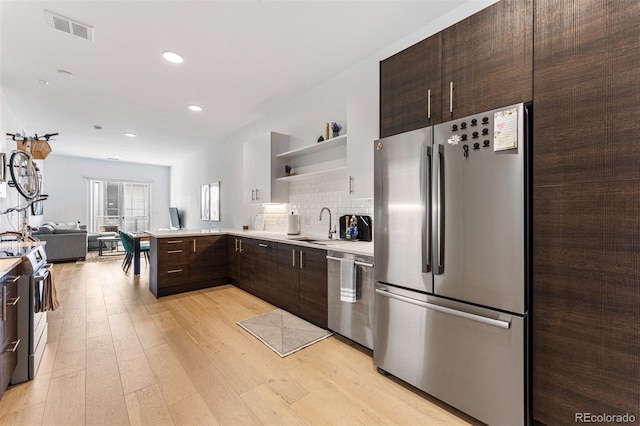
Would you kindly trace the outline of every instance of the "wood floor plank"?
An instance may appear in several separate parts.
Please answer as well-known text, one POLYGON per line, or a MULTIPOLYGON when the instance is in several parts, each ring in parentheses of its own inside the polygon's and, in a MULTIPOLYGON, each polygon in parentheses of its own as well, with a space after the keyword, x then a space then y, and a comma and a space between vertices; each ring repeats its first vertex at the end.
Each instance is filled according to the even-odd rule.
POLYGON ((309 423, 294 411, 289 404, 276 394, 267 386, 263 384, 252 389, 240 395, 247 404, 264 425, 308 425, 309 423))
POLYGON ((171 405, 197 393, 197 390, 193 384, 168 344, 165 344, 148 349, 145 351, 150 365, 163 398, 168 405, 171 405))
POLYGON ((208 407, 220 424, 235 426, 254 425, 262 425, 260 421, 246 403, 236 392, 228 381, 213 364, 210 364, 187 372, 208 407))
POLYGON ((30 407, 38 405, 45 402, 48 395, 51 372, 47 373, 38 373, 34 379, 23 383, 11 386, 6 390, 0 401, 0 424, 6 424, 1 421, 1 418, 7 416, 12 413, 30 407))
POLYGON ((168 406, 168 408, 175 423, 189 425, 216 425, 220 424, 213 415, 200 395, 197 393, 182 400, 168 406))
POLYGON ((45 402, 41 402, 9 413, 0 417, 0 425, 30 426, 44 423, 43 420, 45 406, 45 402))
POLYGON ((84 336, 76 336, 72 337, 59 339, 54 365, 52 370, 53 378, 63 376, 69 373, 76 372, 85 368, 85 356, 86 352, 84 336))
POLYGON ((46 424, 57 425, 81 425, 85 424, 85 380, 86 376, 84 370, 80 370, 59 377, 53 378, 50 383, 49 391, 43 415, 43 420, 46 424))
POLYGON ((174 425, 171 415, 162 397, 158 386, 155 384, 131 393, 126 396, 126 401, 129 417, 129 421, 132 426, 151 425, 174 425))
POLYGON ((86 420, 87 424, 104 425, 119 425, 128 423, 128 415, 117 362, 112 339, 110 335, 104 335, 87 339, 87 348, 91 348, 87 353, 86 384, 86 420))
POLYGON ((148 386, 156 384, 156 380, 152 370, 144 353, 139 354, 141 355, 132 358, 118 359, 118 364, 122 388, 125 395, 148 387, 148 386))

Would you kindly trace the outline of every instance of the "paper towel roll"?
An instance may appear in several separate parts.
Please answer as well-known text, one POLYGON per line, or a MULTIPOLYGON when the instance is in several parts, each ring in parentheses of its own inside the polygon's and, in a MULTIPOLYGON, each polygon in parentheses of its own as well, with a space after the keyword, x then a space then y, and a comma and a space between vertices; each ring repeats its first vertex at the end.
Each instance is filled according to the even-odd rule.
POLYGON ((288 221, 287 234, 290 235, 295 235, 299 234, 300 231, 299 226, 299 219, 298 215, 297 215, 292 214, 288 216, 288 221))

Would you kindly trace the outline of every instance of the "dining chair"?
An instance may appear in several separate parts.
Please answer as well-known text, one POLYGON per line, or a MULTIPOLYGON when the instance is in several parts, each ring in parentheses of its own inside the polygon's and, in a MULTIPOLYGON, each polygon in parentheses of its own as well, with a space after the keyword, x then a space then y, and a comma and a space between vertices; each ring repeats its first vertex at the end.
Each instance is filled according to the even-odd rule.
MULTIPOLYGON (((125 257, 122 264, 122 267, 125 272, 127 272, 132 262, 134 254, 134 243, 133 238, 126 233, 118 230, 122 244, 125 251, 125 257)), ((141 243, 140 248, 140 252, 144 254, 145 260, 148 265, 149 259, 149 244, 141 243)))

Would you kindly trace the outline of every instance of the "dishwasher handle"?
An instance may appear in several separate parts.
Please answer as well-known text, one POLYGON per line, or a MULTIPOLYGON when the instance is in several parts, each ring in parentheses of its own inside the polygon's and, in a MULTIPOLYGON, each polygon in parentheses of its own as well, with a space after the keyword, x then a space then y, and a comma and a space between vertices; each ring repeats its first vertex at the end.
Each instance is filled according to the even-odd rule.
MULTIPOLYGON (((359 261, 356 261, 354 262, 356 266, 360 266, 372 268, 375 266, 373 264, 359 261)), ((339 261, 342 259, 337 257, 327 255, 325 259, 339 261)))
POLYGON ((375 292, 382 296, 399 300, 405 302, 428 309, 469 320, 500 328, 506 329, 510 329, 510 321, 504 321, 486 317, 479 315, 466 312, 418 300, 404 296, 395 294, 382 289, 376 289, 375 292))

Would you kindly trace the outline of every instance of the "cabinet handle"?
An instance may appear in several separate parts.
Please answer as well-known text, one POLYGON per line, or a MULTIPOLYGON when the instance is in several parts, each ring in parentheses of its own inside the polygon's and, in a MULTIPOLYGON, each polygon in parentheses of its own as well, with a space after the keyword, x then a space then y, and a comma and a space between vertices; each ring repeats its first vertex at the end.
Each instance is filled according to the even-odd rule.
POLYGON ((292 265, 293 267, 297 266, 295 264, 295 249, 292 249, 292 265))
POLYGON ((11 353, 15 352, 19 345, 20 341, 20 339, 13 341, 10 343, 14 346, 11 348, 6 350, 5 352, 7 352, 11 353))
POLYGON ((253 201, 255 201, 255 197, 254 196, 255 190, 253 189, 251 190, 252 194, 251 199, 253 201))
POLYGON ((183 271, 183 269, 177 269, 173 270, 169 270, 168 269, 167 274, 170 274, 179 273, 183 271))
POLYGON ((182 243, 182 240, 170 240, 172 241, 167 241, 167 244, 177 244, 182 243))
POLYGON ((4 281, 7 282, 12 283, 16 283, 20 278, 21 276, 19 275, 17 276, 10 276, 4 281))
POLYGON ((431 116, 431 91, 429 88, 428 93, 428 112, 427 116, 430 120, 431 116))
POLYGON ((259 247, 266 248, 268 248, 268 244, 260 243, 259 242, 259 247))
POLYGON ((353 184, 352 186, 353 180, 353 176, 350 175, 349 178, 349 194, 353 194, 353 184))
POLYGON ((239 251, 241 254, 243 250, 242 248, 242 244, 243 242, 240 238, 239 243, 239 251))
POLYGON ((193 252, 195 253, 197 251, 196 248, 196 239, 194 239, 193 242, 193 252))
POLYGON ((303 252, 301 249, 299 252, 299 266, 301 270, 303 267, 303 252))
POLYGON ((450 82, 450 103, 449 101, 450 107, 449 112, 452 113, 453 111, 453 82, 450 82))
POLYGON ((255 190, 256 198, 255 197, 256 201, 259 200, 260 196, 259 198, 259 189, 256 188, 255 190))
POLYGON ((12 299, 10 303, 9 303, 11 306, 15 306, 18 302, 20 300, 20 296, 17 297, 12 299))
MULTIPOLYGON (((357 266, 367 267, 372 268, 374 267, 374 265, 370 263, 358 261, 356 261, 353 263, 357 266)), ((330 260, 341 261, 341 258, 336 257, 327 255, 326 258, 326 259, 330 260)))
POLYGON ((167 254, 172 254, 181 253, 184 251, 182 250, 169 250, 168 249, 167 254))

